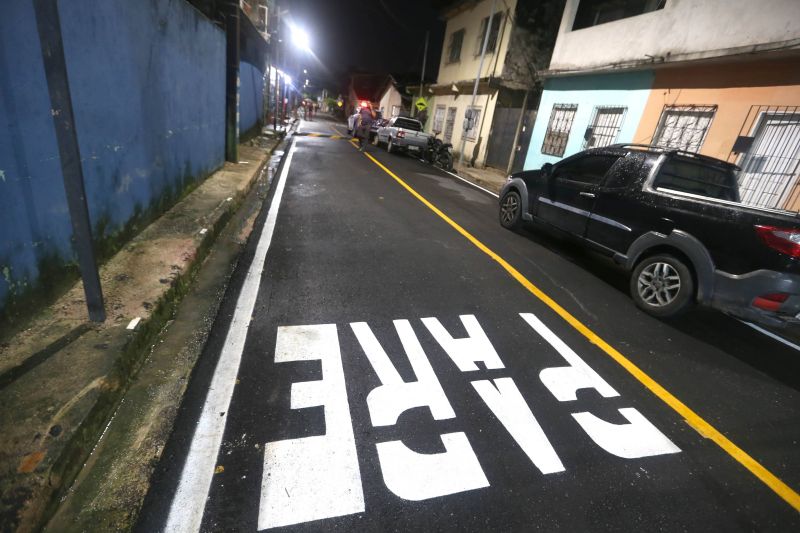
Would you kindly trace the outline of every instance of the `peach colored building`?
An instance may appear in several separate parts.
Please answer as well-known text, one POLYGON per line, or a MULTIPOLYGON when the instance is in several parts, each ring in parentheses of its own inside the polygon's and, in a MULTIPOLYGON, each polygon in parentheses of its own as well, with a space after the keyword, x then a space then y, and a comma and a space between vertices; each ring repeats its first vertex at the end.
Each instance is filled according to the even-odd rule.
POLYGON ((546 162, 554 162, 580 150, 615 143, 643 143, 696 152, 733 162, 740 166, 739 182, 742 201, 751 205, 800 211, 800 0, 657 0, 641 2, 638 10, 621 11, 605 0, 567 0, 551 62, 525 168, 535 168, 546 162))

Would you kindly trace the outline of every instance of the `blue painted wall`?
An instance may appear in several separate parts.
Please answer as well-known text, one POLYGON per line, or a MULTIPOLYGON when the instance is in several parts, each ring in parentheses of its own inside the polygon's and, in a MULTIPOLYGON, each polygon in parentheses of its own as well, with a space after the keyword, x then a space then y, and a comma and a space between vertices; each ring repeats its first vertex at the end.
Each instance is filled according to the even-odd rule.
MULTIPOLYGON (((186 186, 215 170, 224 162, 225 34, 183 0, 63 0, 59 3, 65 52, 90 214, 96 241, 110 242, 122 231, 157 211, 163 211, 186 186)), ((40 283, 41 268, 72 263, 71 232, 34 15, 31 0, 4 0, 0 22, 0 237, 0 312, 12 293, 17 294, 40 283)))
POLYGON ((625 106, 627 109, 622 126, 616 142, 633 142, 635 133, 647 102, 654 77, 651 71, 642 72, 599 75, 588 75, 559 78, 551 78, 546 80, 524 167, 525 170, 540 168, 546 162, 555 163, 563 158, 540 153, 554 104, 577 104, 577 109, 563 157, 571 155, 581 150, 584 142, 583 136, 592 118, 595 106, 625 106))
POLYGON ((239 73, 240 79, 239 104, 239 130, 240 134, 246 132, 254 126, 261 118, 263 121, 263 105, 264 85, 265 81, 263 72, 253 65, 244 61, 240 63, 240 69, 239 73))

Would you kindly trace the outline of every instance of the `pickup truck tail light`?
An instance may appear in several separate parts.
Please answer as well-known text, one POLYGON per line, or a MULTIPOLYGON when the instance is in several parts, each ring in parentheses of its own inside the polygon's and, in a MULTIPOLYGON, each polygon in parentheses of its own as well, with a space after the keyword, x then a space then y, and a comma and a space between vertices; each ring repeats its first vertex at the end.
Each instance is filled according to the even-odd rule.
POLYGON ((406 137, 405 136, 405 132, 403 131, 398 131, 396 136, 402 138, 406 137))
POLYGON ((789 294, 785 293, 772 293, 759 296, 754 299, 752 303, 753 306, 767 311, 777 311, 780 307, 788 298, 789 294))
POLYGON ((771 248, 794 258, 800 258, 800 229, 794 229, 782 228, 770 226, 756 225, 755 228, 757 233, 764 243, 771 248))

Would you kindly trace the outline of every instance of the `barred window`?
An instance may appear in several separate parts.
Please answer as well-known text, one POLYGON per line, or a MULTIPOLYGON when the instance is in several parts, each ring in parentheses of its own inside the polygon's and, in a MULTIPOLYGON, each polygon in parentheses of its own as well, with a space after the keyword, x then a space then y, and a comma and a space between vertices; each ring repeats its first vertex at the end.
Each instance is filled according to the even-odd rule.
POLYGON ((653 140, 653 144, 664 147, 678 149, 697 153, 702 146, 718 106, 688 105, 690 106, 664 106, 653 140))
POLYGON ((445 112, 445 105, 437 105, 434 112, 432 131, 435 133, 441 133, 443 129, 445 112))
POLYGON ((577 108, 577 104, 556 104, 553 107, 541 151, 544 154, 552 155, 560 157, 564 154, 569 135, 576 112, 577 108))
POLYGON ((584 149, 603 147, 614 144, 621 129, 626 108, 621 106, 597 106, 594 110, 594 115, 589 127, 586 130, 584 137, 584 149))
POLYGON ((448 50, 448 63, 452 63, 460 61, 460 57, 462 45, 465 33, 465 29, 461 29, 451 34, 450 42, 448 50))

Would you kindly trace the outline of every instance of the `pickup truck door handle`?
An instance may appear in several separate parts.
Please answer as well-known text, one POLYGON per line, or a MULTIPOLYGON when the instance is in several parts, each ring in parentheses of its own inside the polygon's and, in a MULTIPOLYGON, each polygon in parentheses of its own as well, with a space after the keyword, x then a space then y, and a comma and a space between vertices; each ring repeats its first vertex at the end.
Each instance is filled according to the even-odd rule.
POLYGON ((583 192, 579 192, 579 195, 583 197, 592 199, 596 197, 595 193, 582 191, 583 192))

